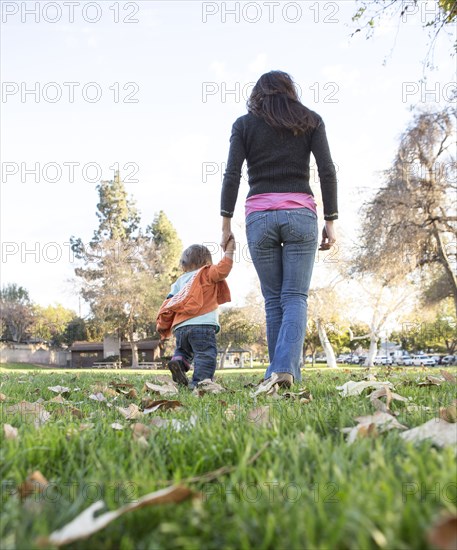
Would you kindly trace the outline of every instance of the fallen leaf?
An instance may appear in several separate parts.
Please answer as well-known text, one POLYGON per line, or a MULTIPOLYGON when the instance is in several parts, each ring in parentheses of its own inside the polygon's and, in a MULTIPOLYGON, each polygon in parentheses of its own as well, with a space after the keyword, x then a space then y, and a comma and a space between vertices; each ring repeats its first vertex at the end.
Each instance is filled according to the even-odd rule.
POLYGON ((238 415, 238 419, 242 410, 241 406, 238 404, 233 404, 228 407, 227 408, 224 412, 226 419, 230 421, 235 420, 238 415))
POLYGON ((300 392, 285 392, 282 396, 282 397, 290 399, 299 399, 300 402, 307 403, 313 400, 313 398, 309 390, 305 388, 302 389, 298 391, 300 392))
POLYGON ((58 403, 62 404, 67 402, 68 401, 64 399, 60 393, 59 395, 58 395, 50 400, 49 401, 49 402, 58 403))
POLYGON ((18 429, 9 424, 3 424, 3 428, 5 439, 17 439, 18 437, 18 429))
POLYGON ((391 413, 390 407, 390 403, 394 400, 410 403, 408 399, 394 392, 392 392, 388 386, 385 386, 371 393, 368 397, 375 408, 380 411, 385 412, 391 413), (386 397, 386 403, 380 400, 381 397, 386 397))
POLYGON ((175 395, 179 393, 178 387, 170 380, 167 384, 163 385, 157 385, 149 382, 145 382, 145 387, 144 385, 146 391, 152 391, 161 395, 175 395))
POLYGON ((122 425, 119 423, 116 422, 111 424, 111 427, 116 430, 122 430, 124 429, 123 425, 122 425))
POLYGON ((190 489, 181 485, 173 485, 173 486, 148 494, 142 497, 135 502, 125 505, 114 511, 109 511, 97 516, 96 513, 102 510, 106 506, 104 501, 97 501, 61 529, 52 533, 49 538, 49 543, 58 546, 65 545, 78 540, 85 539, 104 528, 110 523, 126 513, 143 507, 171 503, 179 503, 195 495, 190 489))
POLYGON ((392 383, 388 381, 381 382, 371 381, 363 381, 357 382, 353 381, 349 381, 341 386, 337 386, 336 389, 341 390, 340 393, 341 397, 344 397, 360 395, 365 389, 370 388, 378 389, 384 387, 388 387, 389 389, 393 389, 392 383))
POLYGON ((109 383, 109 386, 111 386, 116 389, 129 389, 134 387, 134 385, 130 383, 120 382, 120 383, 112 381, 112 382, 109 383))
POLYGON ((151 434, 151 430, 152 431, 150 427, 142 423, 135 423, 131 425, 131 428, 133 432, 133 436, 136 440, 137 439, 141 437, 147 437, 151 434))
POLYGON ((457 427, 454 423, 450 423, 441 418, 434 418, 419 426, 402 433, 401 437, 407 441, 418 442, 425 440, 429 440, 437 446, 442 447, 449 445, 457 445, 457 427))
POLYGON ((399 423, 396 418, 386 412, 376 411, 373 415, 363 416, 354 418, 359 424, 353 427, 342 428, 341 431, 348 434, 347 441, 348 444, 352 444, 356 439, 361 437, 376 436, 380 433, 394 429, 406 430, 407 427, 399 423))
POLYGON ((457 421, 457 400, 453 400, 455 401, 450 405, 448 407, 444 407, 440 408, 439 413, 440 418, 450 423, 456 423, 457 421))
POLYGON ((128 420, 135 419, 142 415, 141 411, 140 411, 138 406, 135 404, 131 403, 127 408, 117 407, 116 407, 119 412, 128 420))
POLYGON ((262 406, 252 410, 248 413, 247 417, 249 422, 251 422, 255 425, 261 427, 271 427, 270 406, 266 405, 267 406, 262 406))
POLYGON ((165 411, 166 410, 179 408, 184 406, 180 401, 174 400, 160 400, 152 401, 152 400, 147 402, 147 407, 145 406, 143 413, 147 414, 161 410, 165 411))
POLYGON ((450 516, 446 516, 437 520, 427 533, 428 542, 440 550, 455 550, 457 547, 457 515, 450 516))
POLYGON ((429 375, 425 378, 425 380, 418 383, 417 385, 420 386, 439 386, 445 380, 429 375))
POLYGON ((250 393, 250 397, 255 397, 260 394, 265 393, 266 393, 271 390, 271 389, 276 383, 277 378, 278 380, 278 376, 276 373, 272 373, 271 377, 270 377, 266 380, 265 380, 260 383, 255 391, 250 393))
POLYGON ((21 419, 27 422, 33 422, 37 428, 42 425, 49 420, 50 416, 51 416, 40 403, 30 403, 26 401, 21 401, 20 403, 7 407, 5 410, 6 415, 14 415, 19 414, 21 415, 21 419))
POLYGON ((195 426, 197 418, 196 415, 191 415, 189 421, 185 421, 174 419, 167 419, 159 417, 152 417, 150 424, 159 428, 164 428, 171 427, 175 431, 179 432, 179 431, 191 428, 195 426))
POLYGON ((106 401, 106 399, 104 395, 102 393, 98 392, 98 393, 89 395, 89 399, 91 399, 100 402, 106 401))
POLYGON ((67 387, 65 387, 58 385, 59 386, 48 387, 49 390, 56 393, 61 394, 69 394, 71 390, 67 387))
POLYGON ((134 388, 131 388, 127 394, 127 398, 130 399, 137 399, 138 397, 138 393, 136 389, 134 388))
POLYGON ((445 370, 440 370, 441 375, 443 376, 445 380, 454 384, 457 384, 457 378, 451 373, 445 370))
POLYGON ((197 387, 194 391, 200 396, 201 396, 207 393, 218 394, 226 391, 226 389, 221 385, 208 378, 203 380, 198 383, 197 387))
POLYGON ((5 394, 1 393, 0 394, 0 402, 2 402, 6 400, 7 398, 5 394))
POLYGON ((105 396, 114 397, 118 395, 118 392, 112 388, 107 386, 108 385, 99 382, 99 383, 92 385, 91 388, 94 394, 98 394, 100 393, 104 395, 105 396))
POLYGON ((40 471, 37 470, 30 474, 23 483, 18 486, 18 491, 22 499, 23 499, 32 494, 37 493, 42 493, 46 489, 49 484, 47 480, 40 471))

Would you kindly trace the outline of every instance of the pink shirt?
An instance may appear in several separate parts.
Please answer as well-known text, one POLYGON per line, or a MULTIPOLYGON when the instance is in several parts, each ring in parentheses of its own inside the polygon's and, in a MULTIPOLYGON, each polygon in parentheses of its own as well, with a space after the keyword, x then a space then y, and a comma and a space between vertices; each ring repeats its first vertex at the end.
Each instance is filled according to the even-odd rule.
POLYGON ((305 193, 289 192, 285 193, 266 193, 254 195, 246 199, 245 208, 245 215, 246 217, 251 213, 256 211, 275 210, 302 208, 308 208, 317 214, 316 203, 313 196, 305 193))

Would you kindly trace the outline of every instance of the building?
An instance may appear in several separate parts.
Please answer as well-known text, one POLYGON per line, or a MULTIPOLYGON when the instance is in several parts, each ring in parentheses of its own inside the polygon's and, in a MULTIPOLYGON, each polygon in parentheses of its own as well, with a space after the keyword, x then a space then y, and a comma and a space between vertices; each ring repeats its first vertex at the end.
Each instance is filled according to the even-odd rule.
MULTIPOLYGON (((88 368, 93 367, 94 363, 103 361, 106 357, 120 356, 121 360, 129 365, 132 365, 132 354, 130 342, 121 342, 117 337, 107 336, 103 342, 74 342, 70 349, 71 355, 71 366, 74 368, 88 368)), ((163 347, 160 340, 142 340, 137 342, 139 364, 144 363, 159 362, 161 357, 163 347)))

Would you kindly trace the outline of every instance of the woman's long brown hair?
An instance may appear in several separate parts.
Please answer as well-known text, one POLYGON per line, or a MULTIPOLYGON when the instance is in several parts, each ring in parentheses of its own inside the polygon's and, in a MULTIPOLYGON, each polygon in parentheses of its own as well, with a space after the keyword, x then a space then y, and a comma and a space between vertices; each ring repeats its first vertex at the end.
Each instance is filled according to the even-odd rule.
POLYGON ((316 127, 317 121, 313 113, 300 102, 295 85, 289 74, 281 71, 271 71, 262 75, 255 85, 247 102, 248 112, 264 119, 266 123, 275 128, 282 129, 287 129, 293 132, 294 135, 302 134, 316 127))

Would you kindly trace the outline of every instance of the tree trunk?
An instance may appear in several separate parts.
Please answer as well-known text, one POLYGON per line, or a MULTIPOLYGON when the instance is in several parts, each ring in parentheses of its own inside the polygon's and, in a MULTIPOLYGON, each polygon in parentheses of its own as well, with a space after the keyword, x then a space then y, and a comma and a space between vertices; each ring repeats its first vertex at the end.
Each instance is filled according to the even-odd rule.
POLYGON ((133 334, 129 333, 129 342, 131 347, 132 357, 132 368, 137 369, 139 365, 138 354, 138 349, 137 344, 133 337, 133 334))
POLYGON ((336 368, 337 365, 335 355, 331 343, 330 343, 324 326, 321 320, 317 320, 317 324, 319 337, 320 341, 325 353, 327 362, 327 366, 331 368, 336 368))
POLYGON ((446 250, 446 246, 443 242, 442 236, 437 225, 435 221, 433 223, 433 234, 437 244, 440 258, 440 262, 443 266, 449 281, 450 286, 454 302, 455 311, 457 316, 457 276, 455 275, 454 270, 446 250))
POLYGON ((219 369, 225 368, 224 367, 224 365, 226 357, 227 352, 230 347, 232 342, 230 341, 224 349, 220 359, 219 365, 219 369))
POLYGON ((370 345, 368 354, 366 362, 366 366, 371 367, 373 366, 373 362, 375 357, 376 357, 377 351, 377 341, 378 339, 373 333, 370 337, 370 345))

